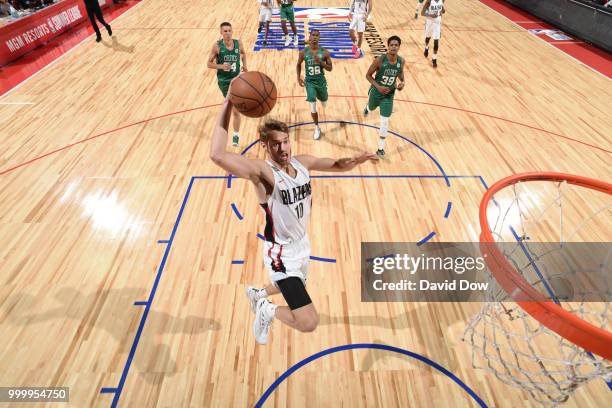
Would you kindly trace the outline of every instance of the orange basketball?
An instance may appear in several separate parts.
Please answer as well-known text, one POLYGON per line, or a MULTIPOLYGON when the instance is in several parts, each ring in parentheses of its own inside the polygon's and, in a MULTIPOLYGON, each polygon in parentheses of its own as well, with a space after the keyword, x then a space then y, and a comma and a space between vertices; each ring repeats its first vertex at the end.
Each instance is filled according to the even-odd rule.
POLYGON ((241 113, 246 116, 255 118, 264 116, 272 110, 275 105, 277 97, 277 90, 273 81, 266 75, 260 72, 254 71, 249 71, 241 74, 232 82, 230 90, 230 100, 234 107, 241 113))

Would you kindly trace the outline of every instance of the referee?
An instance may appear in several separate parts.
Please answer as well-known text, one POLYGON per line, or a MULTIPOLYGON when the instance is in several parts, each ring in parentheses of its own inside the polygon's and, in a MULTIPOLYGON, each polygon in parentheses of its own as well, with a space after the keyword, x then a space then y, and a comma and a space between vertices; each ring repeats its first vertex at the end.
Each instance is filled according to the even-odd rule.
POLYGON ((107 31, 109 36, 112 36, 111 26, 105 22, 98 0, 84 0, 88 16, 96 34, 96 42, 100 42, 102 38, 101 34, 95 19, 97 17, 98 21, 100 21, 107 31))

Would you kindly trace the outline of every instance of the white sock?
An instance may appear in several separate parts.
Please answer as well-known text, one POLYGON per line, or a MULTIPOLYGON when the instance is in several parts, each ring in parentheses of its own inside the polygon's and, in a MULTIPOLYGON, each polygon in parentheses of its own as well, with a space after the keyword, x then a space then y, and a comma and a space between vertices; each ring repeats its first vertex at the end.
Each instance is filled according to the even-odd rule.
POLYGON ((432 57, 432 60, 436 60, 437 59, 437 55, 435 52, 432 57))
POLYGON ((234 129, 233 136, 239 136, 239 135, 238 131, 235 131, 234 129))
POLYGON ((378 145, 378 149, 380 150, 384 150, 385 146, 385 137, 379 137, 378 145))
POLYGON ((428 50, 429 48, 429 47, 427 44, 425 47, 425 50, 428 50))
POLYGON ((311 109, 311 113, 317 113, 316 102, 309 102, 311 109))
POLYGON ((366 103, 366 108, 367 112, 371 112, 370 107, 369 109, 369 105, 370 104, 366 103))
POLYGON ((379 134, 382 139, 386 138, 388 130, 389 123, 389 119, 390 118, 381 116, 380 121, 381 119, 381 126, 380 124, 379 134))

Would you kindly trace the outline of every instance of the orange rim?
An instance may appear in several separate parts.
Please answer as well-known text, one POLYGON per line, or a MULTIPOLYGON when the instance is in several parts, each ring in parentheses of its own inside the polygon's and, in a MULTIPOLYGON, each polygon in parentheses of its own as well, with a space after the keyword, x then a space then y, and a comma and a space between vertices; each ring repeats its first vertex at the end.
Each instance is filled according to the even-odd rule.
POLYGON ((487 216, 487 208, 490 201, 495 194, 504 188, 520 182, 538 181, 565 182, 605 193, 612 194, 612 184, 585 177, 561 173, 543 172, 545 173, 525 173, 513 175, 498 181, 488 189, 481 201, 479 213, 481 231, 480 240, 480 247, 488 266, 496 280, 502 287, 516 302, 522 309, 548 328, 568 340, 591 352, 612 361, 612 333, 591 324, 572 314, 545 297, 531 286, 510 263, 497 247, 489 227, 487 216))

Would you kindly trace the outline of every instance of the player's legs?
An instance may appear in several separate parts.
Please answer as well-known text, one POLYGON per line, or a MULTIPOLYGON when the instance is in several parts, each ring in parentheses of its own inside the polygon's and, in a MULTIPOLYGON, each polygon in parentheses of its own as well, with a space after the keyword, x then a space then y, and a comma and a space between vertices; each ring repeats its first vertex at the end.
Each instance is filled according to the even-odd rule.
POLYGON ((287 8, 281 6, 280 11, 281 27, 285 36, 285 41, 284 46, 289 46, 291 42, 291 40, 288 34, 287 24, 288 16, 287 8))
MULTIPOLYGON (((239 111, 234 108, 232 116, 233 116, 233 126, 234 130, 232 138, 232 146, 238 146, 239 142, 239 132, 241 120, 239 111)), ((221 91, 224 98, 226 97, 230 86, 230 82, 218 82, 218 85, 221 91)))
POLYGON ((271 20, 269 20, 265 22, 265 31, 264 42, 264 46, 267 45, 267 41, 269 33, 270 21, 271 20))
POLYGON ((306 99, 310 106, 311 114, 312 119, 315 124, 315 130, 313 136, 314 139, 317 140, 320 138, 321 132, 319 125, 318 115, 316 103, 317 99, 317 84, 310 82, 306 82, 305 85, 307 95, 306 99))
POLYGON ((296 48, 298 46, 299 40, 297 32, 297 27, 296 29, 294 14, 292 8, 291 13, 291 17, 290 21, 292 29, 293 35, 294 35, 293 44, 296 48))
POLYGON ((441 27, 440 20, 439 22, 438 20, 433 29, 434 49, 433 48, 432 64, 434 68, 437 67, 437 52, 439 47, 439 43, 441 32, 441 27))
MULTIPOLYGON (((315 88, 316 100, 320 101, 323 107, 325 107, 328 100, 327 82, 315 84, 315 88)), ((319 126, 319 118, 315 100, 315 102, 311 102, 311 112, 313 120, 316 126, 315 131, 313 137, 316 140, 320 139, 321 135, 321 130, 319 126)))
POLYGON ((431 19, 427 18, 426 20, 425 29, 425 44, 424 55, 427 59, 428 56, 429 50, 429 42, 433 33, 433 25, 431 19))
POLYGON ((364 116, 366 116, 372 111, 376 109, 380 104, 382 97, 382 96, 375 88, 371 87, 368 94, 368 101, 364 110, 364 116))
POLYGON ((389 119, 392 113, 393 109, 393 98, 389 97, 385 97, 380 103, 380 118, 379 137, 377 154, 380 157, 384 157, 385 151, 386 138, 388 134, 389 123, 389 119))
POLYGON ((289 306, 278 306, 275 311, 275 317, 291 327, 303 332, 309 332, 314 331, 320 319, 316 310, 302 280, 297 277, 289 277, 289 278, 276 282, 288 305, 289 306))

